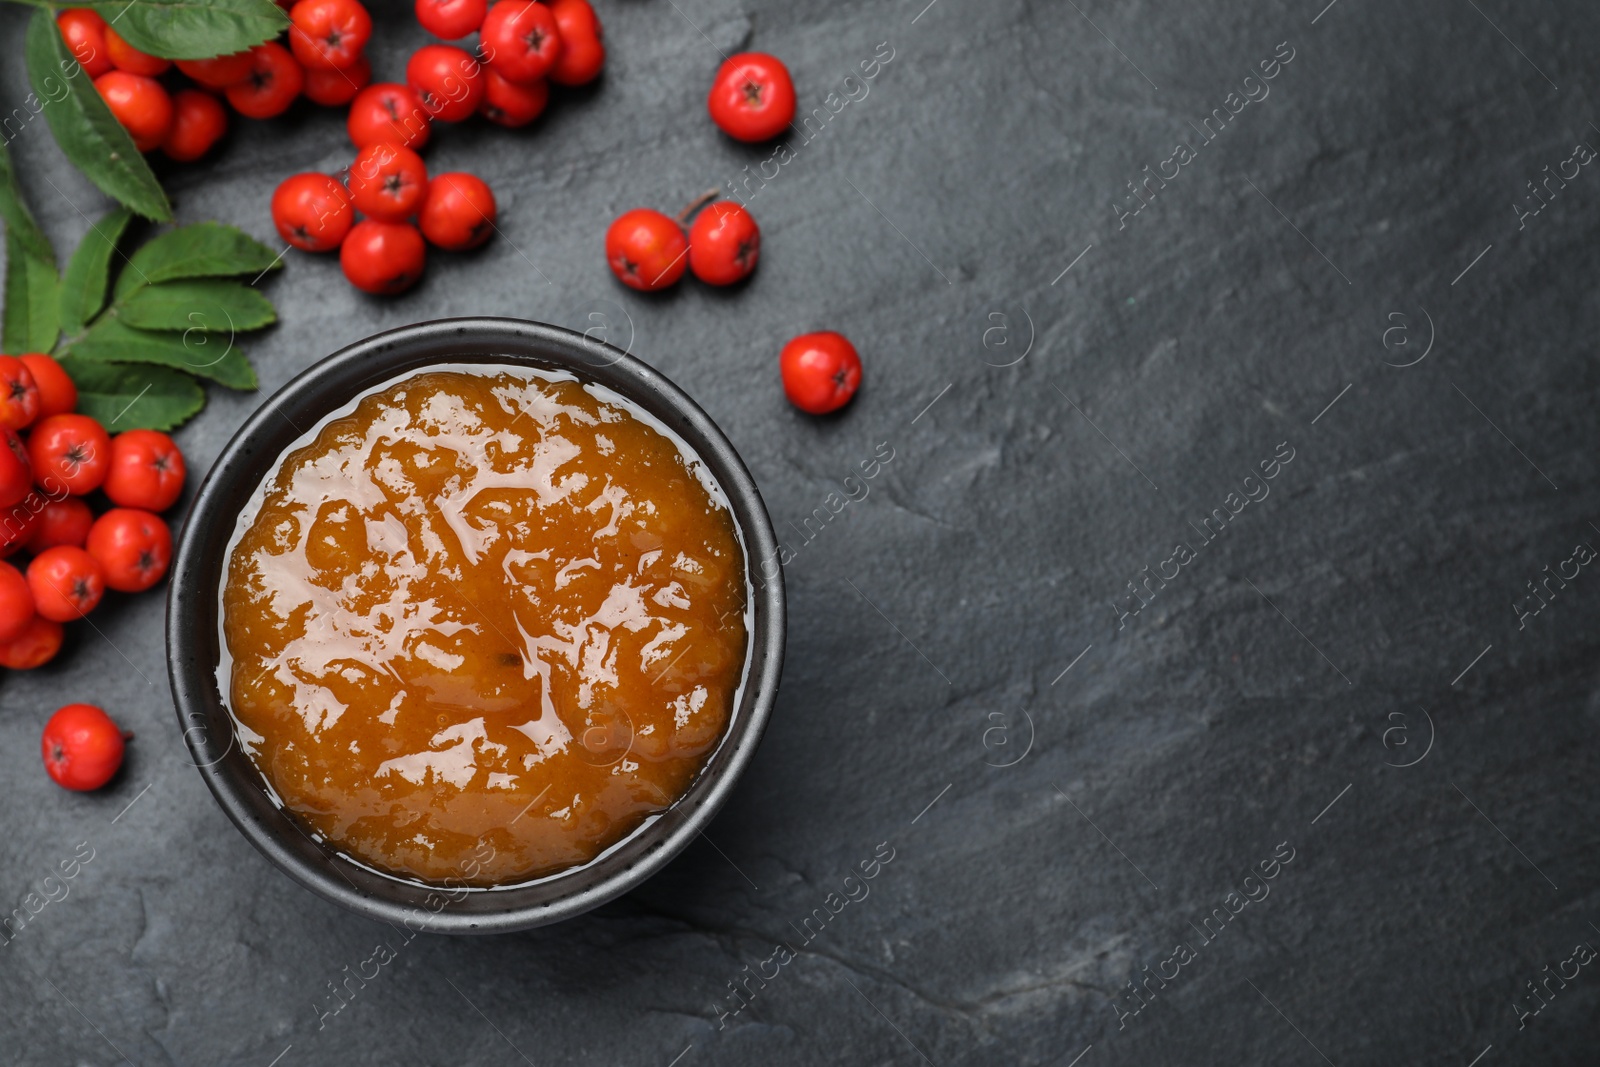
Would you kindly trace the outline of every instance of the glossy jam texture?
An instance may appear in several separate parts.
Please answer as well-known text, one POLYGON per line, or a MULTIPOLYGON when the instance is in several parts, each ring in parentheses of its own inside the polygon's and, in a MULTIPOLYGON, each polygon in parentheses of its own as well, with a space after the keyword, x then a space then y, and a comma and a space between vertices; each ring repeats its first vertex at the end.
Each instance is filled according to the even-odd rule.
POLYGON ((431 882, 512 883, 586 862, 684 793, 727 726, 745 658, 745 572, 731 518, 673 442, 619 405, 601 400, 580 385, 500 373, 430 372, 369 396, 285 459, 230 556, 224 600, 225 637, 232 659, 231 698, 247 750, 286 807, 307 827, 370 866, 431 882))

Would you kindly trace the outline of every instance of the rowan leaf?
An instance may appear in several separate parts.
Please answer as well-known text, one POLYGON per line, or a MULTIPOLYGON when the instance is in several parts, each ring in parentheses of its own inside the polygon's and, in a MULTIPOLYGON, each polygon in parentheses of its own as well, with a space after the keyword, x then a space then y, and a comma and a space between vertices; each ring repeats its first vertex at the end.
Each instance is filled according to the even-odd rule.
MULTIPOLYGON (((55 261, 54 249, 24 202, 5 141, 0 141, 0 217, 5 220, 7 234, 15 236, 26 251, 39 261, 49 263, 53 272, 55 261)), ((8 125, 5 129, 7 142, 13 135, 8 125)))
POLYGON ((128 209, 119 208, 92 225, 73 254, 61 279, 58 301, 58 321, 61 329, 69 338, 83 332, 86 325, 105 305, 111 259, 132 215, 128 209))
POLYGON ((147 218, 164 221, 171 218, 171 207, 161 186, 126 130, 120 125, 65 44, 51 9, 36 10, 27 29, 25 51, 30 83, 57 142, 68 159, 105 193, 147 218))
POLYGON ((77 412, 95 417, 113 434, 138 427, 166 431, 176 428, 201 410, 205 402, 205 391, 192 377, 160 366, 106 363, 80 359, 69 356, 60 361, 78 389, 77 412))
POLYGON ((189 374, 207 378, 233 389, 252 390, 258 387, 257 375, 232 336, 194 329, 182 332, 143 330, 124 325, 114 309, 98 319, 81 338, 69 345, 74 364, 156 364, 189 374))
POLYGON ((263 327, 275 321, 274 307, 259 291, 237 282, 219 279, 188 279, 138 287, 117 304, 117 316, 127 326, 148 330, 196 331, 229 335, 263 327))
POLYGON ((289 26, 286 12, 271 0, 84 0, 83 5, 97 10, 108 22, 115 21, 116 31, 131 45, 150 54, 171 59, 200 59, 242 51, 275 37, 289 26))
POLYGON ((281 255, 234 227, 214 222, 203 222, 170 230, 148 241, 135 252, 119 276, 115 295, 119 300, 138 286, 186 278, 257 276, 282 266, 281 255))
POLYGON ((0 331, 0 349, 8 353, 51 352, 58 338, 57 311, 58 278, 54 264, 38 260, 26 249, 14 231, 8 230, 6 237, 5 305, 3 327, 0 331))

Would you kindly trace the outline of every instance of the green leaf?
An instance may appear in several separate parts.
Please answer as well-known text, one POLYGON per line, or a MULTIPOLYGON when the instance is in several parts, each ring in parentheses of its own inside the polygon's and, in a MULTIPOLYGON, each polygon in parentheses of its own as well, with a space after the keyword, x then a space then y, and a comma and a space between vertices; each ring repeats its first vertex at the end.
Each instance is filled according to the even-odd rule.
MULTIPOLYGON (((9 152, 4 142, 0 142, 0 218, 4 219, 8 236, 15 236, 23 248, 37 260, 48 263, 53 271, 55 264, 54 250, 26 205, 16 179, 9 152)), ((6 139, 16 135, 6 128, 6 139)))
POLYGON ((127 326, 148 330, 198 331, 231 335, 237 332, 261 328, 275 321, 273 305, 257 290, 233 281, 209 279, 175 281, 137 287, 117 307, 117 316, 127 326))
POLYGON ((60 361, 78 388, 77 412, 92 416, 114 433, 136 428, 171 430, 185 422, 205 405, 204 389, 192 377, 158 366, 100 363, 68 357, 60 361))
POLYGON ((71 344, 70 351, 76 362, 158 364, 215 381, 231 389, 254 390, 258 384, 255 372, 232 336, 194 328, 183 332, 138 330, 122 323, 114 310, 100 317, 79 340, 71 344))
POLYGON ((257 276, 282 265, 281 255, 233 227, 213 222, 206 222, 181 227, 156 236, 136 251, 119 277, 115 294, 119 300, 138 286, 185 278, 226 277, 248 274, 257 276))
POLYGON ((31 19, 26 36, 26 56, 29 79, 35 94, 44 105, 43 112, 58 143, 67 158, 104 192, 147 218, 164 221, 171 218, 171 208, 159 183, 127 133, 113 115, 65 45, 51 10, 38 10, 31 19))
POLYGON ((199 59, 241 51, 273 38, 289 26, 287 14, 272 0, 89 0, 83 5, 95 9, 109 22, 115 20, 117 32, 131 45, 153 55, 173 59, 199 59))
POLYGON ((61 330, 70 337, 80 334, 86 325, 105 305, 111 259, 133 213, 124 208, 118 208, 91 226, 71 258, 61 281, 58 302, 58 319, 61 330))
POLYGON ((14 230, 8 230, 6 237, 5 307, 3 329, 0 333, 0 348, 9 353, 49 352, 54 348, 59 332, 57 325, 57 277, 54 264, 41 261, 29 253, 14 230))

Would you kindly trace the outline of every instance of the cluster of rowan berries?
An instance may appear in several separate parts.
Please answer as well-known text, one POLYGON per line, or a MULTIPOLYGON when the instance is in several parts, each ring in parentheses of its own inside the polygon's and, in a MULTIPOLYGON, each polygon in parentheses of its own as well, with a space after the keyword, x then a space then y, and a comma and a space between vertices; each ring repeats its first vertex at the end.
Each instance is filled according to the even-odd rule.
POLYGON ((359 153, 343 181, 317 173, 297 174, 280 185, 271 202, 274 222, 284 240, 306 251, 340 250, 341 265, 350 282, 368 293, 401 293, 421 278, 428 243, 450 251, 471 248, 485 241, 495 228, 495 201, 487 183, 468 173, 429 175, 417 151, 428 142, 432 122, 458 122, 477 114, 506 127, 526 126, 545 110, 552 82, 573 87, 591 82, 604 67, 603 29, 588 0, 497 0, 416 0, 416 16, 424 28, 447 41, 479 34, 475 51, 439 42, 418 48, 407 60, 404 83, 371 83, 372 69, 365 53, 374 22, 361 0, 296 0, 288 10, 287 44, 269 40, 245 52, 199 60, 168 61, 132 48, 93 10, 75 7, 57 16, 63 38, 140 151, 162 150, 174 160, 200 159, 228 128, 224 99, 247 118, 267 119, 283 113, 301 94, 321 105, 350 107, 346 125, 359 153), (174 67, 194 83, 171 92, 162 80, 174 67))
POLYGON ((113 436, 92 416, 74 413, 78 394, 70 377, 50 355, 0 356, 0 667, 29 670, 50 661, 63 645, 63 623, 84 617, 100 604, 106 590, 141 593, 166 576, 173 542, 167 524, 157 513, 172 507, 181 493, 186 475, 184 457, 169 436, 156 431, 136 428, 113 436), (32 555, 24 570, 3 560, 20 552, 32 555), (97 516, 88 501, 102 496, 111 506, 97 516))
MULTIPOLYGON (((308 172, 287 178, 274 193, 271 212, 280 236, 291 245, 310 252, 339 250, 341 266, 349 282, 365 292, 389 295, 408 290, 424 273, 427 243, 452 252, 482 245, 496 228, 497 204, 488 183, 466 171, 430 175, 418 151, 430 140, 432 122, 458 122, 479 113, 501 126, 516 127, 531 123, 548 105, 550 83, 581 85, 599 75, 605 57, 600 24, 586 0, 501 0, 490 7, 487 0, 416 0, 416 14, 425 29, 448 40, 479 33, 477 56, 455 45, 429 44, 413 53, 406 66, 406 82, 365 85, 351 98, 346 130, 359 151, 342 182, 330 175, 308 172)), ((332 54, 366 40, 352 24, 331 38, 314 36, 312 41, 332 54)), ((306 5, 360 9, 359 0, 300 0, 290 12, 293 21, 306 5)))
POLYGON ((371 30, 371 18, 357 0, 300 0, 298 20, 292 11, 287 47, 278 41, 268 41, 246 51, 204 59, 172 61, 148 54, 128 44, 96 11, 86 8, 66 9, 56 17, 64 40, 112 112, 143 153, 159 149, 175 161, 190 162, 204 156, 228 129, 228 114, 224 101, 240 114, 253 119, 268 119, 283 113, 301 95, 327 107, 345 104, 370 80, 370 68, 362 52, 371 30), (338 46, 326 47, 330 37, 338 46))

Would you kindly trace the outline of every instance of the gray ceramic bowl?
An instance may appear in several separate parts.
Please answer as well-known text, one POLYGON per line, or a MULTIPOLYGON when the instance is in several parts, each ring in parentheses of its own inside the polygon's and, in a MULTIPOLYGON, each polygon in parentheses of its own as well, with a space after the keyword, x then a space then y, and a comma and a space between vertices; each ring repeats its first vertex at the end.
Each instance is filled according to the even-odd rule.
POLYGON ((755 578, 761 561, 777 560, 777 543, 760 495, 744 464, 715 424, 676 386, 640 361, 585 336, 552 326, 513 319, 473 318, 428 322, 379 334, 342 350, 298 375, 247 420, 221 454, 199 491, 180 538, 168 593, 168 668, 179 721, 193 760, 221 807, 250 842, 296 881, 324 898, 375 919, 440 933, 501 933, 567 919, 629 891, 655 873, 704 829, 727 798, 755 751, 774 703, 784 649, 785 611, 782 575, 751 582, 753 629, 747 671, 728 730, 685 796, 598 858, 582 866, 510 889, 432 888, 377 873, 312 839, 268 797, 263 778, 240 747, 216 677, 221 654, 218 617, 226 550, 238 516, 260 482, 302 430, 376 385, 437 364, 517 365, 569 371, 627 397, 675 431, 703 459, 726 494, 747 554, 747 571, 755 578))

